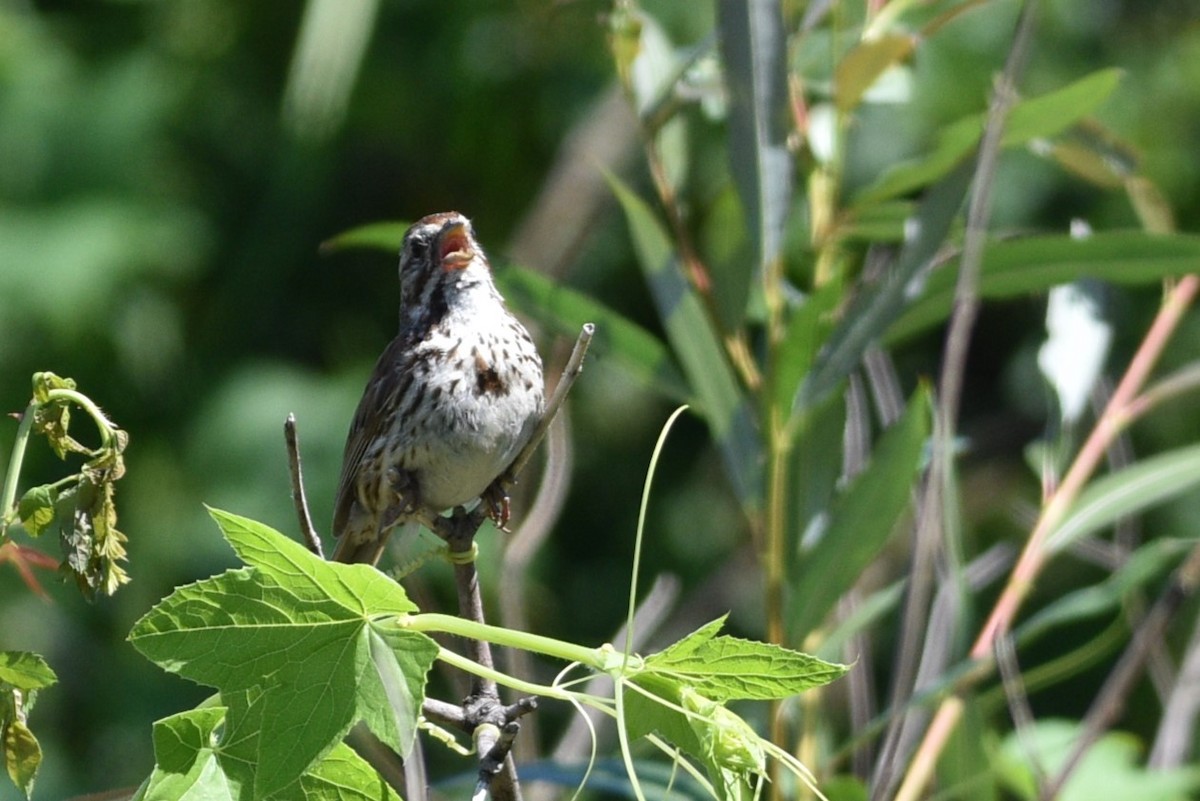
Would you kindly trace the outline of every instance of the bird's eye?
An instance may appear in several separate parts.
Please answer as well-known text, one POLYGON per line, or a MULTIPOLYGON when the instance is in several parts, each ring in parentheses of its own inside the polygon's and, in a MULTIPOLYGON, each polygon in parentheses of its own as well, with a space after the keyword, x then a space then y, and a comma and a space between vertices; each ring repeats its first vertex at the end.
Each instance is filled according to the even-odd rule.
POLYGON ((429 246, 429 242, 421 238, 414 238, 409 241, 408 251, 411 258, 416 259, 420 259, 424 258, 428 251, 429 246))

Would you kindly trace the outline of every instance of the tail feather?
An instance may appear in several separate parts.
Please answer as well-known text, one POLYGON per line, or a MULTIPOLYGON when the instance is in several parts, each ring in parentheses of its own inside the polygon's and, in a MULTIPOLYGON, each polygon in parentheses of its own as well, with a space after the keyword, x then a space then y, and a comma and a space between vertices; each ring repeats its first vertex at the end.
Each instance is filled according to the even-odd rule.
POLYGON ((376 565, 386 550, 391 535, 396 532, 403 541, 407 541, 417 534, 421 524, 411 521, 392 526, 382 532, 377 532, 372 536, 360 531, 347 531, 341 535, 331 558, 333 561, 345 563, 362 563, 376 565))

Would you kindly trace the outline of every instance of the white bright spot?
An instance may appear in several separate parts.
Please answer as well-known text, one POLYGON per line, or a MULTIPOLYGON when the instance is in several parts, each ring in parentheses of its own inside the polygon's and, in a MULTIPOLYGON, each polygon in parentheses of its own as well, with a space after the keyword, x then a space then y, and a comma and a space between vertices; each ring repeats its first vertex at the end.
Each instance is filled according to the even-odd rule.
POLYGON ((1049 294, 1046 321, 1048 337, 1038 352, 1038 366, 1057 393, 1063 422, 1069 425, 1080 417, 1103 367, 1112 338, 1112 327, 1103 319, 1098 302, 1076 283, 1054 287, 1049 294))
POLYGON ((816 160, 822 164, 828 164, 836 154, 837 130, 837 114, 833 105, 829 103, 819 103, 813 105, 809 110, 807 124, 807 137, 810 149, 816 160))

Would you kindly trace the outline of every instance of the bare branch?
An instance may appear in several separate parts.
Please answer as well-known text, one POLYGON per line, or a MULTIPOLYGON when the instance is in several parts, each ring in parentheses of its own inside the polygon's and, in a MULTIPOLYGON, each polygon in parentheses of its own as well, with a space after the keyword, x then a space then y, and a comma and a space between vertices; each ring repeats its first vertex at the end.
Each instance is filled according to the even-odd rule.
POLYGON ((289 464, 292 488, 292 496, 298 519, 301 533, 309 550, 323 559, 324 555, 320 539, 312 523, 304 488, 296 422, 294 414, 289 413, 285 421, 285 439, 289 464))

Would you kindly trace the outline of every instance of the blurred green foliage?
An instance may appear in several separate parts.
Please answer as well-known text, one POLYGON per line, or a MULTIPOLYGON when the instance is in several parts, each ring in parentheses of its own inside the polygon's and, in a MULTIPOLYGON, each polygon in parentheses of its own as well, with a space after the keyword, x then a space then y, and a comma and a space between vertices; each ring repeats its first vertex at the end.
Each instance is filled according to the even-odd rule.
MULTIPOLYGON (((193 0, 166 2, 0 2, 0 410, 18 412, 28 399, 29 375, 42 369, 73 376, 131 436, 118 498, 134 582, 114 598, 84 607, 72 590, 49 581, 52 605, 31 596, 10 571, 0 573, 0 645, 45 655, 61 682, 41 695, 32 723, 47 754, 38 792, 46 799, 140 782, 152 766, 150 722, 195 704, 205 692, 160 672, 123 641, 133 621, 176 585, 212 574, 234 561, 203 512, 203 501, 294 531, 281 429, 288 411, 297 415, 313 512, 320 528, 328 521, 346 427, 372 361, 396 329, 395 259, 375 252, 318 253, 321 241, 362 223, 455 208, 472 217, 486 247, 502 261, 571 130, 597 108, 615 80, 602 1, 487 0, 360 4, 304 50, 304 4, 193 0)), ((1103 67, 1121 68, 1120 88, 1095 112, 1108 133, 1096 135, 1118 163, 1127 160, 1164 192, 1181 232, 1200 229, 1200 28, 1189 0, 1045 1, 1021 89, 1027 97, 1053 91, 1103 67)), ((622 618, 642 467, 670 402, 602 354, 591 361, 573 396, 574 468, 567 508, 537 560, 527 593, 533 628, 586 643, 606 640, 622 618)), ((1036 375, 1036 346, 1044 336, 1041 301, 1019 298, 985 307, 969 364, 963 429, 972 447, 963 465, 964 517, 980 545, 1020 533, 1004 504, 1037 496, 1020 449, 1043 432, 1052 406, 1036 375)), ((761 637, 761 592, 747 563, 730 556, 750 539, 738 501, 702 423, 682 420, 660 467, 644 574, 666 570, 683 576, 684 598, 761 637)), ((863 104, 847 136, 845 196, 873 183, 886 166, 929 152, 946 125, 981 111, 1011 38, 1016 3, 996 0, 963 13, 920 44, 912 63, 908 102, 863 104)), ((1126 192, 1099 189, 1044 157, 1019 149, 1006 153, 995 181, 995 230, 1064 232, 1071 218, 1086 218, 1097 231, 1138 225, 1126 192)), ((678 115, 691 153, 670 170, 701 247, 718 280, 746 262, 750 251, 720 127, 697 105, 678 115)), ((574 241, 561 281, 598 299, 665 339, 616 199, 610 195, 574 241)), ((713 27, 710 4, 647 0, 642 5, 676 47, 698 44, 713 27)), ((1120 291, 1110 298, 1116 333, 1114 364, 1125 364, 1159 299, 1154 291, 1120 291)), ((1181 404, 1138 425, 1135 446, 1151 451, 1200 440, 1200 419, 1181 404)), ((849 43, 822 29, 791 55, 794 68, 819 86, 849 43)), ((1079 718, 1104 674, 1083 672, 1069 689, 1033 698, 1041 712, 1079 718)), ((940 342, 929 335, 908 341, 896 356, 907 393, 936 367, 940 342)), ((1193 495, 1150 518, 1159 533, 1192 537, 1200 500, 1193 495)), ((806 237, 794 234, 784 244, 790 278, 807 288, 818 268, 806 237)), ((1200 320, 1190 317, 1164 359, 1168 368, 1200 357, 1200 320)), ((1070 564, 1055 576, 1055 595, 1096 580, 1091 569, 1070 564)), ((30 452, 30 484, 56 477, 52 454, 30 452)), ((643 163, 624 161, 625 180, 650 196, 643 163)), ((739 319, 747 304, 721 296, 722 320, 739 319)), ((1155 719, 1136 710, 1125 726, 1152 735, 1155 719)), ((854 25, 860 4, 839 3, 841 30, 854 25)), ((1104 627, 1085 620, 1070 635, 1084 642, 1104 627)), ((449 588, 435 570, 426 592, 448 598, 449 588)), ((788 230, 804 232, 806 209, 798 203, 788 230)), ((858 221, 895 231, 898 218, 858 221)), ((0 428, 0 464, 13 439, 0 428)), ((936 13, 916 7, 913 26, 936 13)), ((548 710, 543 726, 554 731, 560 721, 548 710)), ((833 424, 827 447, 842 446, 833 424)), ((0 781, 0 800, 17 796, 0 781)))

